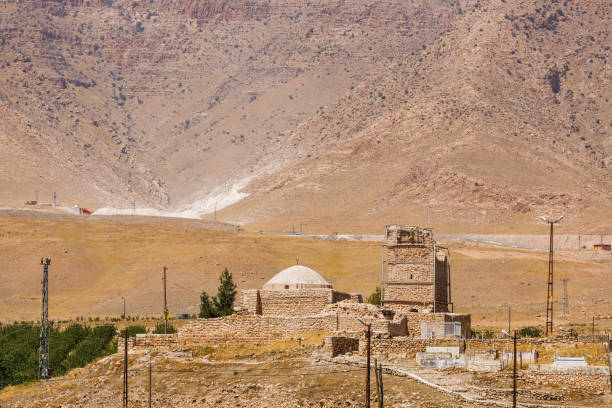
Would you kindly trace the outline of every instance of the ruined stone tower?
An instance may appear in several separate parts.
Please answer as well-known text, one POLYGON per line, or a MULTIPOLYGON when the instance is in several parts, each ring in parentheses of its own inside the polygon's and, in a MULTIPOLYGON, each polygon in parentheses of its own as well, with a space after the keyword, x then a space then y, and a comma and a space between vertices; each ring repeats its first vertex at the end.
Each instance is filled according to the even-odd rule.
POLYGON ((382 304, 387 308, 404 312, 448 312, 451 304, 450 287, 450 266, 448 249, 438 246, 433 237, 433 233, 431 229, 412 226, 388 225, 386 229, 385 241, 383 248, 382 273, 382 304))

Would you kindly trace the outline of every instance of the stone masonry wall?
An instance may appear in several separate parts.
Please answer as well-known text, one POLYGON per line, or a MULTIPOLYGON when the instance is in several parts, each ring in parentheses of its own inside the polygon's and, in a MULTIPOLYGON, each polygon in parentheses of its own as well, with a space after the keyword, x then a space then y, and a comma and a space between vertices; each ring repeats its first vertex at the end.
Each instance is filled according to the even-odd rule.
POLYGON ((259 294, 259 290, 255 289, 249 289, 245 290, 242 290, 241 293, 243 301, 243 307, 250 312, 254 314, 261 314, 261 300, 259 294))
POLYGON ((273 339, 283 339, 294 338, 314 333, 331 333, 336 330, 337 322, 337 315, 333 314, 322 314, 314 316, 287 317, 244 314, 239 314, 213 319, 198 319, 191 322, 179 329, 178 333, 179 345, 197 345, 220 341, 231 341, 242 342, 263 341, 273 339))
POLYGON ((254 314, 260 314, 270 316, 300 316, 311 315, 320 313, 328 304, 351 299, 350 294, 331 289, 317 288, 312 288, 308 289, 281 289, 277 290, 255 289, 244 290, 241 292, 245 309, 254 314))
POLYGON ((356 338, 335 336, 325 337, 325 340, 322 351, 325 356, 330 357, 334 357, 340 354, 344 354, 350 352, 357 351, 359 347, 359 340, 356 338))
MULTIPOLYGON (((153 334, 149 333, 147 334, 139 334, 134 337, 128 338, 128 350, 133 348, 166 347, 178 346, 178 334, 153 334)), ((117 345, 118 352, 123 353, 124 351, 124 339, 119 337, 117 345)))

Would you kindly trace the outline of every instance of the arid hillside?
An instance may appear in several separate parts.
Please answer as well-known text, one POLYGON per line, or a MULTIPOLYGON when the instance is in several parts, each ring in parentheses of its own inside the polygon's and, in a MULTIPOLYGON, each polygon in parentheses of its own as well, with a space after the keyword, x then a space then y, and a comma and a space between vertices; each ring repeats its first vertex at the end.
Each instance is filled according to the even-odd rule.
POLYGON ((235 183, 282 167, 272 154, 291 142, 289 132, 324 106, 336 103, 342 95, 374 74, 387 71, 389 65, 403 60, 447 29, 452 19, 463 12, 458 3, 445 1, 323 1, 299 2, 257 0, 253 2, 176 0, 132 1, 41 1, 5 1, 0 11, 0 142, 0 153, 4 159, 0 165, 0 205, 16 206, 33 197, 36 189, 47 202, 54 190, 63 204, 79 203, 94 208, 105 206, 131 207, 134 200, 141 207, 181 208, 235 183))
MULTIPOLYGON (((0 219, 0 322, 26 319, 35 320, 40 317, 40 288, 41 274, 40 257, 50 257, 52 261, 49 274, 49 312, 52 319, 121 315, 125 296, 127 315, 159 317, 163 303, 162 268, 167 265, 168 306, 173 317, 180 313, 198 313, 201 290, 215 295, 220 274, 225 266, 232 272, 239 289, 259 288, 278 272, 298 262, 316 270, 337 289, 367 296, 380 286, 380 242, 324 241, 298 237, 227 231, 223 225, 204 224, 200 221, 149 217, 116 217, 79 219, 69 215, 55 216, 19 212, 3 213, 0 219)), ((472 314, 472 327, 505 327, 508 303, 512 308, 515 325, 544 325, 545 314, 547 252, 493 247, 454 241, 446 243, 451 251, 452 277, 452 301, 457 312, 472 314)), ((610 330, 612 323, 610 318, 612 282, 609 278, 612 255, 591 250, 561 252, 555 255, 556 309, 556 325, 590 323, 593 315, 602 317, 597 324, 598 328, 610 330), (570 306, 568 314, 561 314, 561 278, 569 278, 568 287, 570 306)))
POLYGON ((289 158, 297 149, 302 160, 246 188, 252 195, 225 212, 225 218, 266 228, 290 229, 293 222, 302 222, 326 232, 339 230, 370 231, 379 223, 423 223, 447 230, 532 231, 543 228, 535 217, 545 214, 565 214, 564 228, 606 230, 612 226, 612 172, 612 122, 610 50, 610 2, 585 2, 538 1, 479 1, 454 20, 447 32, 403 61, 396 61, 390 73, 383 73, 359 85, 336 104, 321 109, 292 133, 289 143, 284 144, 289 158))

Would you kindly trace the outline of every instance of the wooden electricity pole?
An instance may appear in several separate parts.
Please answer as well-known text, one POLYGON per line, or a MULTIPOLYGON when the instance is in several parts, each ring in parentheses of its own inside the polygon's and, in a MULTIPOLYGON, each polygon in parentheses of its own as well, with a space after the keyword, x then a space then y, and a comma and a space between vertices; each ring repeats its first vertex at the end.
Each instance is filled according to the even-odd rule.
POLYGON ((370 359, 371 331, 371 324, 367 324, 367 359, 366 363, 367 367, 366 374, 366 405, 365 403, 366 408, 370 408, 370 374, 371 368, 370 359))
POLYGON ((149 363, 149 367, 148 371, 149 377, 148 392, 149 390, 148 401, 148 407, 151 408, 152 400, 152 365, 150 361, 149 363))
POLYGON ((512 306, 508 305, 508 331, 510 334, 511 330, 511 307, 512 306))

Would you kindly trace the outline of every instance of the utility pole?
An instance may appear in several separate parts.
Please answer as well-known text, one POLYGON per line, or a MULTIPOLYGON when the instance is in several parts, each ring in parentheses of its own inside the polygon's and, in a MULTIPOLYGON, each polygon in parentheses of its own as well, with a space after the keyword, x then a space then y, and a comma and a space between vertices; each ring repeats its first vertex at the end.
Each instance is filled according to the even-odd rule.
POLYGON ((167 307, 166 286, 166 273, 167 269, 165 265, 163 268, 163 279, 164 299, 164 312, 163 310, 164 316, 164 334, 167 334, 167 329, 168 311, 167 307))
POLYGON ((57 200, 56 202, 57 195, 56 197, 56 192, 54 192, 53 195, 53 206, 56 207, 57 205, 57 200))
POLYGON ((513 374, 513 408, 517 408, 517 353, 517 332, 515 329, 513 338, 514 340, 514 353, 513 374))
POLYGON ((149 376, 149 390, 148 407, 151 408, 152 398, 152 365, 150 361, 149 363, 149 368, 148 372, 149 376))
POLYGON ((371 323, 365 323, 362 319, 358 317, 358 319, 363 325, 367 327, 366 335, 367 339, 367 347, 366 370, 366 393, 365 408, 370 408, 370 370, 371 372, 370 355, 371 351, 370 347, 371 343, 370 344, 371 334, 371 323))
POLYGON ((561 279, 563 286, 563 313, 566 314, 568 313, 568 299, 567 286, 568 278, 564 278, 562 279, 561 279))
POLYGON ((508 332, 512 331, 511 330, 511 307, 512 306, 508 305, 508 332))
POLYGON ((41 258, 40 263, 43 267, 42 294, 42 305, 41 320, 39 354, 39 371, 38 375, 39 379, 47 379, 49 376, 49 331, 48 308, 48 269, 51 262, 50 258, 45 259, 41 258))
POLYGON ((384 393, 383 374, 383 370, 382 365, 380 362, 378 372, 379 377, 380 395, 380 402, 379 406, 380 408, 384 408, 384 393))
POLYGON ((123 406, 127 408, 128 406, 128 331, 126 327, 124 337, 125 341, 124 346, 124 365, 123 398, 123 406))
POLYGON ((544 216, 539 218, 550 225, 550 244, 549 248, 548 271, 548 284, 547 307, 546 336, 553 332, 553 247, 553 225, 561 221, 565 217, 561 216, 554 220, 550 220, 544 216))
POLYGON ((123 310, 122 319, 125 319, 126 317, 126 302, 125 297, 122 297, 123 303, 123 310))
POLYGON ((501 332, 506 336, 513 339, 514 344, 513 357, 513 408, 517 408, 517 334, 517 330, 514 331, 514 337, 504 330, 501 332))

